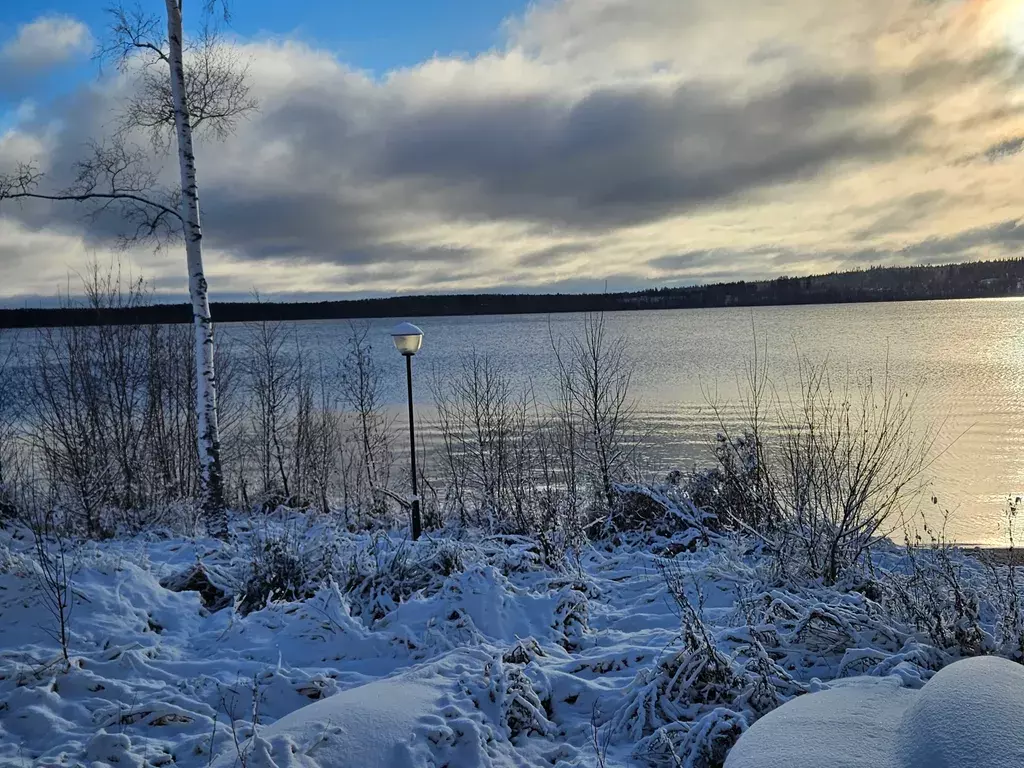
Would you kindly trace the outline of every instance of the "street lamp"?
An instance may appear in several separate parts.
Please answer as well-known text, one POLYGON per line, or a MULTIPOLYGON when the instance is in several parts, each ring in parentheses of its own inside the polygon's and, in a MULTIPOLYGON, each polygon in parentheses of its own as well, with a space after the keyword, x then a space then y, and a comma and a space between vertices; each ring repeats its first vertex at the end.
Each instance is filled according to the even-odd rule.
POLYGON ((412 377, 411 359, 418 352, 422 345, 423 333, 421 329, 411 323, 403 322, 395 326, 392 330, 391 335, 396 348, 406 359, 408 397, 412 484, 411 516, 412 532, 412 540, 418 540, 421 530, 420 499, 418 493, 418 482, 416 466, 416 458, 412 377))

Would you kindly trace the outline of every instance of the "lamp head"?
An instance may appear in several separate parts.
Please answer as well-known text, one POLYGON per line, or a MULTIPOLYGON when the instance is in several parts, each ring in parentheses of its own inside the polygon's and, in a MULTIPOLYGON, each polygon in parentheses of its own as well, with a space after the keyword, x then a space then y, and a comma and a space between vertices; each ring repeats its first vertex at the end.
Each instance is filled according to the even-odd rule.
POLYGON ((409 356, 416 354, 420 349, 422 344, 423 334, 422 330, 413 324, 406 322, 401 322, 392 329, 391 335, 396 348, 401 354, 409 356))

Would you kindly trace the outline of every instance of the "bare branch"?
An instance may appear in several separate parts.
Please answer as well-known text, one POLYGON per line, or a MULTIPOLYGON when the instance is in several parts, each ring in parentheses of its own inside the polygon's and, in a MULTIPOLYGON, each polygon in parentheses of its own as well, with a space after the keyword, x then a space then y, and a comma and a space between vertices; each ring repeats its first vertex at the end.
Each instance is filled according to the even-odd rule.
POLYGON ((153 59, 166 63, 167 55, 164 49, 163 21, 159 16, 146 12, 137 4, 130 8, 120 5, 108 8, 107 12, 111 17, 108 40, 96 51, 96 58, 103 62, 113 62, 120 71, 127 71, 140 54, 145 54, 153 59))
MULTIPOLYGON (((239 120, 259 108, 258 102, 251 94, 248 82, 248 63, 240 60, 235 50, 223 41, 215 29, 207 27, 195 38, 189 42, 183 64, 185 72, 185 94, 193 130, 197 132, 207 132, 217 139, 223 139, 234 131, 239 120)), ((133 94, 127 100, 120 123, 123 132, 139 129, 149 131, 154 146, 167 150, 173 137, 175 111, 170 82, 163 68, 148 66, 158 61, 141 58, 134 68, 136 82, 133 94)))
POLYGON ((68 201, 92 204, 86 213, 87 218, 94 221, 105 213, 116 212, 126 224, 125 231, 119 235, 119 245, 126 246, 142 241, 155 240, 160 243, 180 237, 183 219, 177 208, 177 192, 160 187, 156 172, 148 165, 148 155, 143 149, 116 140, 103 144, 90 144, 90 154, 75 165, 75 178, 67 188, 50 192, 39 191, 44 175, 32 164, 21 164, 12 173, 0 176, 0 200, 29 200, 68 201))
POLYGON ((230 24, 231 19, 231 13, 230 6, 227 0, 206 0, 205 7, 205 12, 208 18, 213 18, 219 15, 223 22, 230 24))

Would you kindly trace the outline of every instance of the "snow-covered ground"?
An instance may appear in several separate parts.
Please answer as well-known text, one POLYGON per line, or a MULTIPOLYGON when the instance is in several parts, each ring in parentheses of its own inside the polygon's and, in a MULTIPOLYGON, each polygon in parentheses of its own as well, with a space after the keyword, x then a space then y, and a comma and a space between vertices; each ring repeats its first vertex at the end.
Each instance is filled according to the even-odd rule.
POLYGON ((34 766, 330 767, 719 765, 735 739, 765 713, 800 694, 830 688, 836 679, 865 675, 887 678, 882 692, 919 688, 956 654, 932 647, 914 630, 891 620, 861 591, 779 586, 770 579, 762 559, 740 538, 724 538, 687 552, 681 540, 635 539, 589 545, 554 568, 544 564, 540 547, 527 538, 431 535, 413 545, 396 535, 349 534, 326 523, 295 518, 241 533, 231 544, 150 533, 140 537, 81 544, 74 575, 69 667, 61 662, 52 618, 40 598, 30 536, 22 530, 0 532, 0 764, 34 766), (274 538, 267 530, 283 530, 310 572, 308 593, 243 599, 253 560, 267 560, 274 538), (219 611, 215 592, 172 591, 197 564, 229 598, 219 611))

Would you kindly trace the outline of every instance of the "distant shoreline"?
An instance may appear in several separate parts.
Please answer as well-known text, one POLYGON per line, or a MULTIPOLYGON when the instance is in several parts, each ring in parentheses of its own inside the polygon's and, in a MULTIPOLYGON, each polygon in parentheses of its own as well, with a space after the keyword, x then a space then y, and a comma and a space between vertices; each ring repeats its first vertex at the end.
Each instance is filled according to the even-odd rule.
MULTIPOLYGON (((412 295, 380 298, 314 302, 214 302, 210 308, 215 322, 225 323, 273 320, 289 321, 362 319, 396 317, 480 316, 738 307, 795 306, 987 298, 1024 297, 1024 258, 937 266, 879 267, 841 273, 646 290, 634 292, 575 294, 482 294, 412 295)), ((73 303, 65 307, 0 309, 0 329, 119 324, 178 324, 191 322, 192 316, 189 304, 150 304, 128 308, 96 308, 73 303)))

